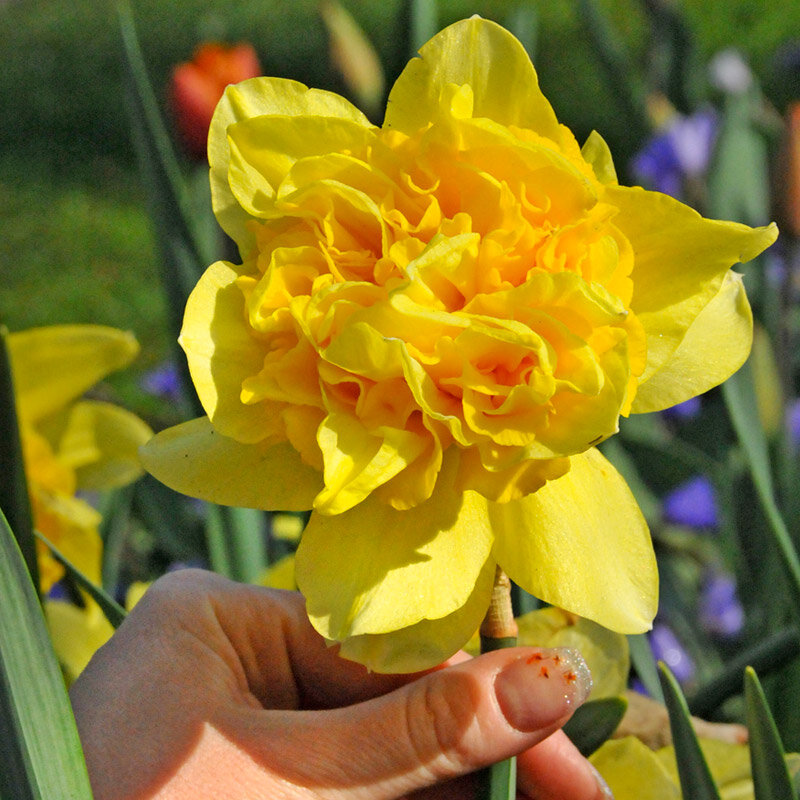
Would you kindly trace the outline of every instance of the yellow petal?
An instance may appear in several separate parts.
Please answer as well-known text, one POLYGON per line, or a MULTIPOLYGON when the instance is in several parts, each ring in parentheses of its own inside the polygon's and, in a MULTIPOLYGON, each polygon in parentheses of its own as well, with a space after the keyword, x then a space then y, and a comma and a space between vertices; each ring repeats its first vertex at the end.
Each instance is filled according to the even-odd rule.
POLYGON ((323 514, 339 514, 359 503, 374 489, 384 484, 415 460, 425 448, 427 438, 410 431, 394 428, 382 427, 373 433, 365 430, 361 422, 351 414, 341 413, 331 413, 320 425, 317 436, 325 463, 324 472, 325 488, 315 500, 314 509, 323 514))
POLYGON ((143 473, 137 449, 152 437, 153 432, 148 425, 135 415, 126 410, 105 402, 87 400, 73 404, 66 412, 48 420, 42 429, 53 445, 59 460, 75 470, 78 488, 88 490, 103 490, 123 486, 137 479, 143 473))
POLYGON ((245 300, 242 292, 235 282, 243 268, 224 262, 216 262, 207 269, 188 299, 179 341, 186 353, 193 382, 202 405, 219 432, 243 442, 258 442, 269 434, 278 417, 265 412, 263 403, 248 405, 240 400, 242 385, 245 379, 258 373, 263 366, 264 354, 263 344, 249 333, 245 320, 245 300))
POLYGON ((297 550, 296 571, 298 586, 306 598, 309 616, 315 628, 326 638, 341 641, 351 636, 387 633, 408 627, 426 619, 439 619, 455 612, 466 604, 489 557, 492 539, 485 500, 474 492, 457 493, 452 487, 452 466, 430 499, 413 509, 398 511, 371 496, 349 511, 334 516, 312 515, 297 550))
POLYGON ((306 115, 302 116, 263 116, 250 119, 231 125, 228 129, 230 151, 229 186, 240 205, 250 214, 263 217, 273 210, 273 199, 293 166, 300 160, 308 157, 347 152, 362 152, 375 138, 374 130, 349 119, 306 115))
POLYGON ((113 634, 113 627, 96 607, 81 609, 69 603, 58 601, 46 601, 44 605, 45 617, 56 654, 67 679, 68 684, 73 682, 85 668, 92 656, 113 634))
POLYGON ((451 85, 472 87, 472 117, 487 117, 498 123, 526 128, 557 141, 562 133, 551 106, 539 88, 536 72, 523 46, 507 31, 493 22, 474 17, 456 23, 444 29, 420 49, 420 58, 411 59, 390 92, 384 126, 411 134, 438 119, 443 111, 441 99, 446 96, 451 85))
POLYGON ((647 333, 647 363, 640 382, 645 382, 667 362, 700 312, 719 291, 724 275, 733 264, 750 260, 774 242, 778 232, 775 225, 754 229, 738 223, 705 219, 692 209, 668 196, 636 187, 606 186, 603 200, 621 209, 613 221, 634 247, 635 259, 632 275, 634 290, 631 307, 647 333))
POLYGON ((718 292, 692 322, 678 346, 657 372, 639 387, 631 409, 635 413, 661 410, 703 393, 730 377, 747 359, 751 347, 753 331, 752 314, 740 275, 729 270, 718 292))
POLYGON ((626 738, 607 741, 591 756, 590 761, 601 774, 611 789, 616 800, 680 800, 681 794, 677 782, 673 780, 653 751, 635 737, 626 738))
POLYGON ((366 634, 350 637, 342 643, 339 653, 342 657, 359 662, 371 670, 380 673, 410 673, 428 669, 442 663, 460 649, 480 625, 490 601, 495 571, 495 563, 490 559, 484 567, 467 602, 460 609, 440 619, 422 621, 403 629, 383 634, 366 634))
POLYGON ((140 347, 131 333, 100 325, 58 325, 31 329, 10 334, 8 338, 9 349, 20 415, 27 421, 34 421, 59 409, 81 395, 108 374, 129 364, 138 353, 140 347))
POLYGON ((304 464, 295 450, 286 442, 273 445, 243 444, 216 432, 207 418, 202 417, 162 431, 141 448, 140 453, 145 469, 170 488, 188 495, 220 504, 269 510, 301 511, 310 509, 314 498, 322 487, 322 477, 320 473, 304 464))
POLYGON ((570 471, 526 498, 503 504, 490 504, 490 516, 495 537, 495 558, 512 580, 542 600, 592 620, 619 633, 637 633, 649 629, 657 607, 658 595, 657 568, 647 525, 627 485, 609 462, 595 448, 570 458, 570 471))
POLYGON ((246 228, 250 217, 241 207, 231 192, 228 180, 230 157, 227 130, 230 125, 239 121, 263 115, 280 115, 293 116, 309 114, 347 119, 365 126, 371 125, 366 117, 354 106, 342 97, 326 91, 311 89, 297 82, 283 79, 259 77, 228 86, 214 113, 209 132, 209 156, 212 203, 216 217, 223 229, 237 242, 243 255, 247 256, 255 243, 254 235, 246 228))
POLYGON ((598 180, 604 184, 617 184, 618 180, 610 149, 605 141, 597 131, 592 131, 581 149, 582 156, 592 167, 598 180))

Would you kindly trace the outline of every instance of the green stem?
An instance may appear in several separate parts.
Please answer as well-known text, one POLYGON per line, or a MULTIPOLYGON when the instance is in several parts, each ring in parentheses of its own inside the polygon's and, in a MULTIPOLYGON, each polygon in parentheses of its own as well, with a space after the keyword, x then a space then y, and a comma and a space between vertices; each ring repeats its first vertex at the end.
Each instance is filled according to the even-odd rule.
MULTIPOLYGON (((485 653, 504 648, 516 646, 517 641, 517 625, 514 619, 511 598, 511 584, 509 579, 501 569, 497 567, 490 604, 480 630, 481 653, 485 653)), ((479 776, 479 800, 514 800, 516 796, 516 758, 512 757, 482 770, 479 776)))

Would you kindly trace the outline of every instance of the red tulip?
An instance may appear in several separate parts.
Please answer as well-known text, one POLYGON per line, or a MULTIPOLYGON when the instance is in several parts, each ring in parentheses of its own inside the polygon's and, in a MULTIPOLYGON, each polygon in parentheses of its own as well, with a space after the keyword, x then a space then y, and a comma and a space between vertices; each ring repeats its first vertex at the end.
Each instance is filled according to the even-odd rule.
POLYGON ((208 131, 213 112, 226 86, 261 74, 261 69, 255 49, 249 43, 230 46, 215 43, 202 44, 195 52, 193 60, 179 65, 174 69, 170 89, 170 101, 176 126, 186 149, 192 157, 205 158, 206 152, 208 131))

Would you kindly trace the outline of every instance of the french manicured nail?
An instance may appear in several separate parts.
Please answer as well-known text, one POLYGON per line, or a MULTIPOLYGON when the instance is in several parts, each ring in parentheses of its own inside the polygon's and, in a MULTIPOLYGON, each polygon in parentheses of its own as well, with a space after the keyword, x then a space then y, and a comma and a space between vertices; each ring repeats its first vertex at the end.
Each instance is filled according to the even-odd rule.
POLYGON ((594 765, 590 764, 599 788, 602 794, 602 797, 608 800, 614 800, 614 796, 609 786, 594 765))
POLYGON ((591 674, 588 667, 578 651, 565 648, 539 650, 529 655, 522 656, 509 664, 496 676, 494 688, 498 702, 509 723, 518 730, 529 732, 552 724, 571 712, 587 698, 592 686, 591 674))

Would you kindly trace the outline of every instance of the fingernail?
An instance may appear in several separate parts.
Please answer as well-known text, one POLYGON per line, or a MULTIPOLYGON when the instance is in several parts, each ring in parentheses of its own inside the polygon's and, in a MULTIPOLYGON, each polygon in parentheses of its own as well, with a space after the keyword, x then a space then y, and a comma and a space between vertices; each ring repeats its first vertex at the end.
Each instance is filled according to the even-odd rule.
POLYGON ((590 764, 590 766, 594 774, 596 781, 601 793, 602 797, 608 800, 614 800, 614 796, 609 786, 594 765, 590 764))
POLYGON ((591 674, 588 667, 578 651, 565 648, 539 650, 529 655, 522 656, 507 665, 496 677, 494 687, 498 702, 509 723, 518 730, 529 732, 552 724, 571 712, 587 698, 592 686, 591 674))

